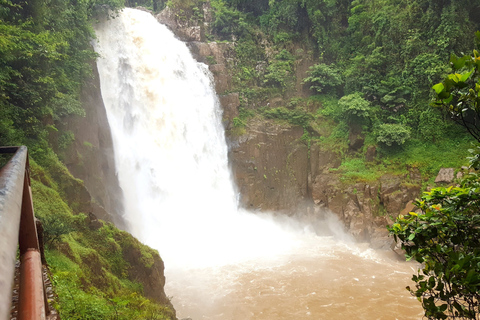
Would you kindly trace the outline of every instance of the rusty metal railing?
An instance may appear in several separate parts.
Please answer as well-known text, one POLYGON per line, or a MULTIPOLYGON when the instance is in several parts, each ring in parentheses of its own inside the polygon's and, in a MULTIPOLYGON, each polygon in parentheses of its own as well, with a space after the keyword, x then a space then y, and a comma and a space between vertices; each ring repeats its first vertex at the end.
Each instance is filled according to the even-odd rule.
POLYGON ((45 294, 39 242, 35 222, 29 173, 28 151, 24 145, 20 147, 0 147, 0 154, 15 154, 0 171, 0 320, 10 319, 12 292, 17 254, 17 248, 19 249, 21 265, 20 270, 20 278, 18 320, 30 320, 45 319, 48 308, 45 294))

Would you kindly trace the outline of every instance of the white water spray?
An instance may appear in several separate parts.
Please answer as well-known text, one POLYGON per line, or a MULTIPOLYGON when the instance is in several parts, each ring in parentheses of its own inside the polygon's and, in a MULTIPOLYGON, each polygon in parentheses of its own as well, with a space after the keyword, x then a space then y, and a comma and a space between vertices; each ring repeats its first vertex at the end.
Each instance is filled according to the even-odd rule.
POLYGON ((99 25, 96 30, 98 40, 95 44, 95 50, 102 56, 98 61, 102 93, 113 138, 118 177, 125 196, 125 218, 133 234, 144 242, 159 250, 168 267, 179 264, 186 266, 216 265, 273 254, 289 249, 293 245, 292 236, 274 224, 249 213, 241 212, 237 209, 235 192, 227 162, 227 148, 221 123, 222 113, 206 66, 194 60, 185 44, 175 38, 165 26, 161 25, 148 13, 132 9, 125 9, 120 16, 99 25))

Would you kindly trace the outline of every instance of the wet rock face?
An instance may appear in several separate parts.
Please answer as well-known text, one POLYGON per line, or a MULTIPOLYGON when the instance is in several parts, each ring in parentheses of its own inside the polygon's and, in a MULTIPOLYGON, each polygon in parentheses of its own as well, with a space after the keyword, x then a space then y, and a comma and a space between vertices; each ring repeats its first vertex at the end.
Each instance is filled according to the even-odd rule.
MULTIPOLYGON (((115 172, 113 144, 105 109, 101 95, 98 73, 96 65, 92 65, 94 76, 91 81, 85 84, 81 93, 81 101, 86 113, 85 118, 75 117, 68 118, 65 130, 73 132, 75 140, 66 152, 64 161, 67 167, 72 174, 83 181, 86 189, 80 196, 91 205, 85 209, 81 212, 92 212, 101 219, 113 222, 120 228, 126 228, 121 218, 123 211, 123 196, 115 172), (95 199, 95 203, 90 202, 91 198, 95 199)), ((80 197, 79 192, 74 190, 67 197, 74 199, 80 197)))
POLYGON ((128 276, 129 278, 142 284, 145 296, 161 303, 169 305, 171 304, 164 291, 165 280, 164 271, 164 264, 159 255, 157 254, 152 255, 153 263, 146 265, 144 262, 143 253, 140 251, 138 246, 128 246, 123 248, 123 257, 131 266, 128 270, 128 276))
POLYGON ((214 77, 215 88, 218 95, 222 95, 227 91, 232 89, 232 78, 229 69, 233 67, 235 54, 234 43, 220 43, 212 42, 208 43, 202 42, 195 41, 187 43, 187 44, 194 58, 198 61, 207 64, 214 77))
POLYGON ((403 209, 412 210, 412 201, 420 195, 420 177, 410 173, 409 183, 405 183, 407 177, 388 175, 382 176, 377 182, 363 183, 358 183, 351 185, 342 184, 337 174, 328 171, 328 167, 334 166, 341 160, 330 151, 324 154, 319 150, 318 159, 325 158, 324 164, 312 157, 312 162, 318 161, 316 165, 312 164, 313 181, 311 191, 311 196, 315 205, 328 209, 337 215, 344 224, 347 231, 360 241, 370 241, 374 247, 388 248, 391 241, 385 226, 392 223, 389 217, 396 217, 403 209))
POLYGON ((299 139, 303 134, 303 129, 298 127, 287 127, 276 124, 271 121, 259 121, 252 124, 247 133, 233 139, 230 155, 234 176, 241 195, 241 203, 247 208, 265 210, 280 210, 291 209, 305 200, 309 198, 308 187, 308 147, 299 139))
POLYGON ((167 7, 155 17, 161 23, 167 26, 170 30, 174 30, 176 35, 183 41, 205 41, 205 35, 200 25, 193 20, 187 19, 184 15, 180 16, 174 10, 169 7, 167 7))

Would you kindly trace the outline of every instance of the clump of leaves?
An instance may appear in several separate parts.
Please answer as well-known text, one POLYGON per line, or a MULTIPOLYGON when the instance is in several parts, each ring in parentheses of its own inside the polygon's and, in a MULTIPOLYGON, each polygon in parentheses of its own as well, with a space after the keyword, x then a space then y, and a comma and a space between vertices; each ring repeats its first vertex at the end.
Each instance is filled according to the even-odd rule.
MULTIPOLYGON (((480 52, 473 49, 473 54, 460 57, 452 55, 450 59, 450 63, 453 73, 448 74, 444 81, 433 86, 436 94, 435 98, 434 105, 442 107, 448 112, 453 120, 465 128, 476 140, 480 142, 480 52)), ((476 32, 477 43, 480 48, 480 32, 476 32)))
POLYGON ((309 88, 319 93, 333 89, 343 84, 343 80, 341 76, 341 72, 333 65, 329 65, 322 63, 314 65, 310 68, 308 72, 309 76, 304 79, 303 82, 312 84, 309 88))
POLYGON ((390 234, 394 235, 395 241, 400 242, 406 253, 407 259, 413 259, 423 264, 417 274, 411 279, 416 283, 414 288, 406 287, 422 303, 427 319, 478 319, 480 303, 480 235, 478 231, 480 227, 480 177, 476 174, 471 174, 460 186, 446 188, 442 187, 433 189, 416 202, 416 206, 420 209, 421 213, 411 212, 407 215, 398 217, 395 224, 389 228, 390 234))
POLYGON ((278 119, 285 120, 294 125, 297 125, 305 127, 307 126, 309 121, 313 119, 312 115, 300 109, 296 109, 290 110, 281 106, 280 108, 275 108, 264 111, 263 114, 266 118, 271 119, 278 119))
POLYGON ((396 145, 396 146, 400 146, 404 144, 410 136, 410 132, 409 128, 401 124, 383 124, 379 126, 377 136, 377 141, 389 147, 396 145))
POLYGON ((287 86, 288 83, 291 79, 291 75, 293 71, 293 64, 295 60, 294 56, 291 53, 284 49, 277 54, 274 59, 267 68, 264 81, 267 85, 279 87, 283 89, 287 86))
POLYGON ((363 98, 363 94, 359 92, 355 92, 355 93, 344 96, 337 102, 339 106, 349 122, 364 122, 372 117, 372 110, 371 103, 363 98))

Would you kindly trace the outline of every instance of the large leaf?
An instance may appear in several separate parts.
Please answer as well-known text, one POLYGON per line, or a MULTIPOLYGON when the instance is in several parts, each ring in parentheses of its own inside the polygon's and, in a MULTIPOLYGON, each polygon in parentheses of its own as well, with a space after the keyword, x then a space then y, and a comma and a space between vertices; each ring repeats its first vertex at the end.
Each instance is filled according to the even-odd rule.
POLYGON ((444 92, 445 86, 442 84, 444 83, 439 83, 435 85, 431 88, 434 89, 437 94, 440 94, 443 90, 444 92))

